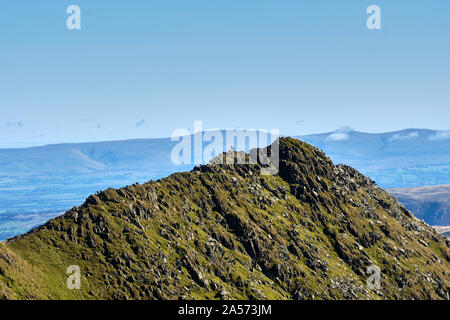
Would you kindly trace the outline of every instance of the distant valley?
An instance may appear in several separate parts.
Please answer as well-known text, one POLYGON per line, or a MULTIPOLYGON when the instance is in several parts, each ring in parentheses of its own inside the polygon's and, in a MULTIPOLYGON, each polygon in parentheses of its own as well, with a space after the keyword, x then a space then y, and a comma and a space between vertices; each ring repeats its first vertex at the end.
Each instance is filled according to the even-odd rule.
POLYGON ((390 193, 397 197, 399 201, 403 204, 419 218, 428 221, 430 225, 449 226, 450 224, 450 185, 442 185, 436 186, 413 188, 387 189, 390 193))

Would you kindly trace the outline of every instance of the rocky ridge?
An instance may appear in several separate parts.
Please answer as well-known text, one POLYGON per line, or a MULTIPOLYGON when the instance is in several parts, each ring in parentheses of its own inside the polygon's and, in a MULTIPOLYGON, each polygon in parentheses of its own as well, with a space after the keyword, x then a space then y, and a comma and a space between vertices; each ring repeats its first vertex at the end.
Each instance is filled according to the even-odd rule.
POLYGON ((116 189, 109 189, 90 196, 82 206, 75 207, 63 215, 28 233, 0 244, 0 298, 9 299, 450 299, 450 243, 424 222, 416 218, 393 197, 357 171, 345 165, 336 166, 322 151, 296 139, 282 137, 279 142, 279 171, 276 176, 259 175, 264 166, 256 164, 212 164, 200 166, 189 172, 177 173, 163 179, 116 189), (67 268, 70 264, 79 266, 82 273, 81 290, 70 290, 66 288, 67 268), (380 269, 381 285, 375 289, 367 285, 372 265, 380 269))

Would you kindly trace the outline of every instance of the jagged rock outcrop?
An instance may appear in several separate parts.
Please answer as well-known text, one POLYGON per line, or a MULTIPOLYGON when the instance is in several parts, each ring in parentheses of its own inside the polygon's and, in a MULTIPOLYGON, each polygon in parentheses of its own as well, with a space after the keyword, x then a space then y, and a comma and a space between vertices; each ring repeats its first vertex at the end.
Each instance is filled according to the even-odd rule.
POLYGON ((428 225, 417 219, 389 194, 377 187, 375 183, 348 166, 335 166, 323 152, 307 144, 291 138, 281 138, 279 142, 279 174, 271 176, 260 175, 261 164, 212 164, 199 166, 190 172, 177 173, 161 180, 103 191, 89 197, 84 204, 24 235, 13 238, 0 245, 0 298, 13 299, 95 298, 118 299, 382 299, 450 299, 450 259, 449 242, 428 225), (68 290, 66 286, 67 267, 71 265, 78 265, 82 273, 81 290, 68 290), (381 284, 378 288, 368 287, 366 283, 374 266, 380 270, 381 284))

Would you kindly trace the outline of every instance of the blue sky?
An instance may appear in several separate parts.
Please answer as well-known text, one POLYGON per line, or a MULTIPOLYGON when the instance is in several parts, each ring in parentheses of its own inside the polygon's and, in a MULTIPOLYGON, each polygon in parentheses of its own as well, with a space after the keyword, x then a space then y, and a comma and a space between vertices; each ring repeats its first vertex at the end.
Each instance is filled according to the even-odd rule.
POLYGON ((293 135, 330 131, 346 125, 360 131, 379 132, 415 127, 450 130, 450 0, 409 1, 351 0, 346 1, 250 0, 95 1, 91 0, 47 1, 1 0, 0 7, 0 147, 14 147, 59 142, 91 141, 169 136, 176 128, 192 128, 194 120, 202 120, 205 129, 211 128, 280 129, 282 134, 293 135), (382 30, 366 29, 366 8, 373 3, 381 7, 382 30), (67 30, 66 25, 66 8, 73 3, 81 8, 81 30, 67 30))

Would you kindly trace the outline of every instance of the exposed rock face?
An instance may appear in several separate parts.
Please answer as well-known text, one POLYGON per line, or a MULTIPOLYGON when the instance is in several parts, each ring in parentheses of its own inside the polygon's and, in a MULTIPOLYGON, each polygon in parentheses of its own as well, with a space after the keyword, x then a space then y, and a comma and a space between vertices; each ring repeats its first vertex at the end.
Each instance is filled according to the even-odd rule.
POLYGON ((88 198, 85 204, 72 210, 25 235, 14 238, 0 245, 0 297, 9 299, 34 298, 179 299, 395 299, 450 299, 450 254, 448 241, 429 226, 417 219, 391 196, 355 170, 346 166, 335 166, 325 154, 310 145, 291 138, 281 138, 280 143, 279 175, 260 176, 261 165, 213 164, 196 167, 193 171, 174 174, 167 178, 117 190, 109 189, 88 198), (79 266, 82 273, 82 290, 67 290, 66 285, 66 268, 71 265, 79 266), (369 267, 380 269, 380 287, 368 286, 369 267))

